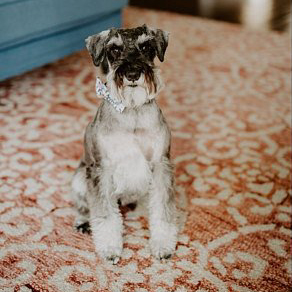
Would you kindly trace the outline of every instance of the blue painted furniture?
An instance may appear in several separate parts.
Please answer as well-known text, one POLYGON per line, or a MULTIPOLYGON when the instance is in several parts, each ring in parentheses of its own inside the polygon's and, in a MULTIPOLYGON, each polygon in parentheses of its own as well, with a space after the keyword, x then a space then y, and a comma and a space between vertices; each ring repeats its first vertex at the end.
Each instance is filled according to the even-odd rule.
POLYGON ((127 0, 19 0, 0 0, 0 80, 6 79, 68 55, 85 47, 84 39, 88 36, 95 33, 111 27, 119 27, 121 24, 121 9, 127 4, 127 0))

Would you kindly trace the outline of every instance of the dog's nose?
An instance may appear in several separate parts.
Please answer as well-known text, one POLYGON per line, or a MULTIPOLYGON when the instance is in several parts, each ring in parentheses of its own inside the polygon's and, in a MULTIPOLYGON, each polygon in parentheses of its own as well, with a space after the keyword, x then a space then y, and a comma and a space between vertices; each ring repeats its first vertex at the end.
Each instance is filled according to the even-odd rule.
POLYGON ((127 71, 126 74, 126 78, 130 81, 135 81, 139 79, 141 73, 138 71, 127 71))

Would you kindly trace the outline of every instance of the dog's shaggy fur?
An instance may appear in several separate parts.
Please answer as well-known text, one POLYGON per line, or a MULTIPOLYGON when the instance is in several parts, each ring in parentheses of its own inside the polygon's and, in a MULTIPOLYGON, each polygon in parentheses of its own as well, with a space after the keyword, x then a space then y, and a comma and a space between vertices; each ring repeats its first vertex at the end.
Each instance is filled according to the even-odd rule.
POLYGON ((118 202, 125 204, 137 201, 141 196, 148 195, 149 203, 149 209, 150 245, 153 255, 160 259, 170 257, 175 249, 177 237, 172 168, 170 160, 170 131, 162 114, 154 98, 163 86, 153 59, 157 56, 162 62, 168 43, 168 33, 158 29, 151 29, 145 25, 132 29, 111 29, 89 37, 85 41, 95 66, 100 66, 105 74, 108 87, 111 97, 123 103, 125 110, 120 114, 111 104, 104 100, 98 109, 94 120, 87 126, 84 141, 84 154, 72 182, 73 197, 79 214, 75 222, 76 228, 85 232, 91 229, 96 249, 99 255, 117 264, 122 252, 123 242, 122 238, 123 224, 118 202))

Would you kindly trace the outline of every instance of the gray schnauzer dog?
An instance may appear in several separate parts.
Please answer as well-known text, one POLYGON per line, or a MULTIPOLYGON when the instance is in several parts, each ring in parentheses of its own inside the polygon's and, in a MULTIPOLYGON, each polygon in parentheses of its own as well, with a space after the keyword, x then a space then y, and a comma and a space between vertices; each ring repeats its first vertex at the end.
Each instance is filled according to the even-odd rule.
POLYGON ((91 230, 97 253, 116 264, 121 256, 123 244, 123 222, 118 203, 127 204, 136 201, 143 196, 147 199, 149 210, 150 246, 153 255, 159 259, 168 258, 172 255, 176 247, 177 237, 176 212, 173 185, 173 174, 170 159, 170 131, 163 115, 154 98, 162 87, 162 82, 154 62, 156 55, 162 63, 168 43, 168 33, 158 29, 154 29, 143 26, 131 29, 119 29, 113 28, 87 38, 86 45, 95 66, 102 68, 106 80, 111 103, 104 98, 98 110, 93 121, 87 126, 84 139, 84 154, 73 178, 72 185, 72 193, 78 212, 75 224, 76 228, 84 232, 91 230), (122 110, 118 111, 115 107, 115 103, 122 105, 122 110))

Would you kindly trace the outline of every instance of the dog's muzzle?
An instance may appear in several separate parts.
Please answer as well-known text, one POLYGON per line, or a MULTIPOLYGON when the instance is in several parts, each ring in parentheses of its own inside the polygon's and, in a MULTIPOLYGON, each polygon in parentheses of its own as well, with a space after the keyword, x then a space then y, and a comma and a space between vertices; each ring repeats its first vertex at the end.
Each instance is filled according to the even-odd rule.
POLYGON ((144 71, 145 64, 143 67, 143 63, 138 62, 140 63, 125 62, 119 67, 116 73, 122 77, 126 77, 128 81, 134 82, 138 80, 144 71))
POLYGON ((152 89, 156 90, 156 84, 154 80, 154 72, 152 67, 146 63, 137 61, 138 62, 132 62, 126 61, 119 66, 115 72, 115 76, 114 78, 116 83, 118 87, 122 87, 124 84, 123 85, 124 76, 128 81, 126 85, 131 87, 135 87, 138 85, 137 82, 142 74, 144 75, 146 83, 150 89, 151 93, 152 89))
POLYGON ((139 56, 139 52, 138 51, 135 47, 131 47, 128 52, 127 57, 124 61, 124 63, 122 66, 124 71, 123 72, 128 81, 134 82, 138 80, 143 72, 143 68, 145 65, 144 63, 139 56))
POLYGON ((127 71, 125 74, 125 76, 128 80, 133 82, 138 80, 140 77, 142 70, 136 69, 132 69, 134 70, 127 71))

